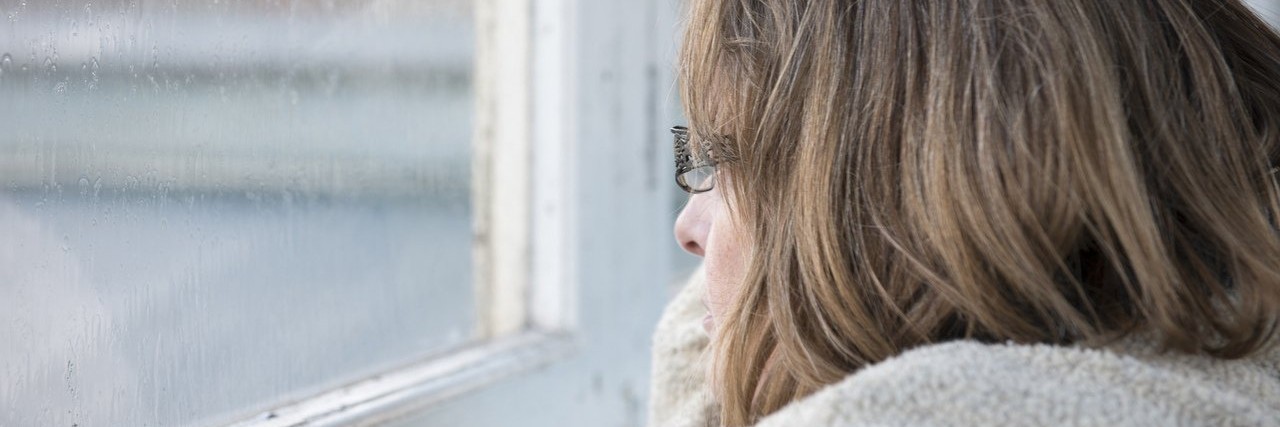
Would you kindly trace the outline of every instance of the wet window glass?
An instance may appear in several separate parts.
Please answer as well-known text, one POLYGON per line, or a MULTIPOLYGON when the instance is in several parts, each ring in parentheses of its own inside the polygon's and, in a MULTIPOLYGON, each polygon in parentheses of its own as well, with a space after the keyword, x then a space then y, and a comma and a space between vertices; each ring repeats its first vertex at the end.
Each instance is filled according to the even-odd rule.
POLYGON ((0 425, 218 425, 471 342, 476 333, 472 273, 471 149, 473 28, 471 3, 459 0, 270 1, 0 0, 0 344, 0 425))

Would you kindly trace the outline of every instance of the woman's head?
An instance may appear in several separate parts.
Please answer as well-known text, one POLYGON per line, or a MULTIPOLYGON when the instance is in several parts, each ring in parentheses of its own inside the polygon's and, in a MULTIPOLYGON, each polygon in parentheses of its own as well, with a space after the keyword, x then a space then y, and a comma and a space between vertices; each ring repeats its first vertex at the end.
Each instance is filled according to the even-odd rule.
POLYGON ((693 232, 682 238, 730 269, 707 268, 732 291, 716 313, 714 384, 727 425, 743 425, 864 366, 920 345, 955 339, 1057 343, 1098 343, 1139 330, 1152 331, 1173 349, 1232 357, 1247 354, 1271 334, 1280 305, 1280 196, 1274 174, 1280 131, 1280 39, 1237 0, 1098 1, 1094 0, 692 0, 680 61, 682 94, 693 140, 721 140, 734 159, 721 163, 717 191, 693 196, 716 214, 697 217, 733 237, 697 242, 693 232))

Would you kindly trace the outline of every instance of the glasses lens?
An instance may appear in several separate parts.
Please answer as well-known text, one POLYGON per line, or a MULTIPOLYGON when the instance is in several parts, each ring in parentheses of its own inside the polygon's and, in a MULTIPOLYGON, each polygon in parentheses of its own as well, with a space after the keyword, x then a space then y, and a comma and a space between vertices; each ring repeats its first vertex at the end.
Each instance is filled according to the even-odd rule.
POLYGON ((715 167, 708 165, 700 166, 681 174, 676 177, 678 184, 686 191, 692 193, 699 193, 711 190, 714 186, 715 180, 714 181, 715 167))

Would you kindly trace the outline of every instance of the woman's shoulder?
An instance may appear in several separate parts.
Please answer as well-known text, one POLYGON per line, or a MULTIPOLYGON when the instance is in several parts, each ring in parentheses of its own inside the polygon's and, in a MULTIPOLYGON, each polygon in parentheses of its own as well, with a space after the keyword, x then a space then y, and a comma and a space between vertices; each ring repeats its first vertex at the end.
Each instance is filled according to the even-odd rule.
POLYGON ((862 370, 763 419, 758 426, 879 426, 902 425, 921 426, 1054 425, 1098 426, 1129 425, 1274 425, 1280 418, 1280 349, 1274 346, 1254 357, 1230 361, 1195 355, 1160 354, 1132 341, 1100 350, 1071 346, 998 344, 958 341, 921 347, 862 370))

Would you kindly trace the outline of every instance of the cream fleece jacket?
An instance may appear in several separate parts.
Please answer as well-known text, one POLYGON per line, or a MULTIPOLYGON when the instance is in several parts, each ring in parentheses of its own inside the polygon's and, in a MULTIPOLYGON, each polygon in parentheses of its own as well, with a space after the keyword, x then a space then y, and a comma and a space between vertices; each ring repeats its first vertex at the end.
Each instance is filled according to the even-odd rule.
MULTIPOLYGON (((759 421, 758 427, 805 426, 823 427, 930 426, 1280 426, 1280 345, 1270 345, 1267 350, 1246 359, 1226 361, 1205 356, 1157 353, 1147 340, 1132 338, 1102 349, 1040 345, 990 344, 962 341, 920 347, 866 368, 759 421)), ((703 351, 709 342, 700 327, 705 312, 698 300, 704 287, 700 270, 669 304, 654 334, 650 427, 698 427, 719 425, 715 417, 717 408, 707 394, 703 374, 705 370, 703 351)))

